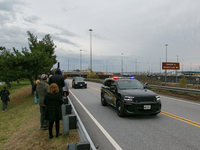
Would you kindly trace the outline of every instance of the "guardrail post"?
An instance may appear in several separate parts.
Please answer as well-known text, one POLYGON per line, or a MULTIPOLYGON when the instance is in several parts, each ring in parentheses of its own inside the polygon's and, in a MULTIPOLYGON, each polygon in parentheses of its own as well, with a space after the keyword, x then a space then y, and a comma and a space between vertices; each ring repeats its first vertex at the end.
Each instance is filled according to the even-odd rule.
POLYGON ((62 116, 66 116, 66 108, 65 104, 62 104, 62 108, 61 106, 62 110, 62 116))
POLYGON ((63 135, 69 135, 69 116, 63 116, 63 135))
POLYGON ((77 150, 77 143, 73 143, 75 144, 67 144, 67 150, 77 150))

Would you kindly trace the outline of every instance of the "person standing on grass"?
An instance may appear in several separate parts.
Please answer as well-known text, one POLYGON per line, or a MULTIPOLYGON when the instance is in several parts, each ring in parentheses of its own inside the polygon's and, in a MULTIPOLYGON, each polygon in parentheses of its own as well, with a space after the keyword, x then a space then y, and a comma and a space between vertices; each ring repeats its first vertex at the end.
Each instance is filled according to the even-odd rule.
POLYGON ((59 92, 61 95, 62 97, 63 91, 63 87, 65 86, 64 79, 61 73, 60 69, 58 69, 55 71, 55 75, 54 75, 50 77, 48 82, 50 86, 51 83, 56 83, 58 87, 59 91, 59 92))
POLYGON ((41 130, 47 130, 48 128, 48 122, 49 121, 45 120, 45 111, 46 107, 44 103, 44 98, 45 96, 48 92, 49 88, 49 84, 47 83, 48 79, 48 76, 46 74, 42 74, 41 76, 41 80, 39 84, 37 85, 36 90, 36 97, 39 98, 40 113, 41 115, 40 120, 41 126, 41 130))
POLYGON ((59 128, 60 120, 62 120, 61 106, 63 103, 62 99, 61 98, 57 84, 53 83, 51 84, 50 84, 48 93, 45 97, 44 99, 44 103, 46 106, 45 116, 45 120, 48 120, 49 122, 49 139, 52 139, 54 137, 52 133, 53 125, 55 121, 56 129, 56 138, 63 134, 59 134, 59 128))
POLYGON ((2 91, 0 93, 1 98, 2 102, 2 111, 3 113, 6 109, 7 111, 7 102, 10 101, 9 96, 10 94, 8 90, 7 91, 5 86, 2 91))
POLYGON ((40 81, 41 80, 36 80, 36 81, 33 87, 34 95, 34 100, 36 105, 38 103, 38 99, 36 95, 36 88, 38 84, 40 81))

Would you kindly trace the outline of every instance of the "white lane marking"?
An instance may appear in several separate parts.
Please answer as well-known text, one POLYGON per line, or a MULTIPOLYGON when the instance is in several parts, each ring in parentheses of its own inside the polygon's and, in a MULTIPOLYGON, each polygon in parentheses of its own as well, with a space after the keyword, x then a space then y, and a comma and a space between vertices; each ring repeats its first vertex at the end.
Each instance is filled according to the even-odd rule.
MULTIPOLYGON (((182 102, 196 105, 200 105, 200 103, 190 102, 185 100, 181 100, 174 98, 167 97, 163 96, 161 96, 161 97, 175 101, 179 101, 182 102)), ((162 100, 162 99, 161 98, 161 100, 162 100)))
POLYGON ((79 100, 71 91, 70 92, 79 103, 86 112, 94 122, 97 126, 107 138, 115 148, 115 149, 119 150, 123 150, 122 149, 115 141, 108 133, 101 125, 92 115, 86 108, 79 100))

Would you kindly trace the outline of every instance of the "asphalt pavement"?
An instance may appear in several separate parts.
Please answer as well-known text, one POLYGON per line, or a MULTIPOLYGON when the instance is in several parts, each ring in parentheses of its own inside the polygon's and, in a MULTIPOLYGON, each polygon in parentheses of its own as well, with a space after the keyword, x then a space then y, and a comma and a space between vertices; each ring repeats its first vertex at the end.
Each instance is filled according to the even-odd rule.
POLYGON ((146 115, 135 115, 122 118, 118 117, 117 113, 115 108, 111 106, 101 106, 100 91, 101 84, 92 82, 88 82, 88 88, 78 89, 73 89, 71 86, 71 80, 69 80, 70 86, 70 94, 69 96, 75 108, 94 144, 98 150, 115 150, 113 149, 133 150, 196 150, 200 149, 200 141, 199 143, 200 135, 200 103, 195 103, 188 101, 180 99, 165 96, 161 95, 162 107, 162 112, 156 116, 146 115))

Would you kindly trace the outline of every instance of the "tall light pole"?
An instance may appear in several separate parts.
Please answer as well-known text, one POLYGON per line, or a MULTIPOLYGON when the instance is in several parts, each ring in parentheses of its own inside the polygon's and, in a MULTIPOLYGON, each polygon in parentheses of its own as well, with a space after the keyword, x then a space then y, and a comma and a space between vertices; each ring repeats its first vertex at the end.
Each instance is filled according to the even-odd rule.
POLYGON ((123 53, 120 54, 122 55, 121 62, 121 72, 123 76, 123 53))
POLYGON ((82 54, 81 56, 82 49, 80 49, 80 72, 82 69, 82 54))
POLYGON ((106 61, 106 74, 107 72, 107 62, 109 61, 106 61))
MULTIPOLYGON (((167 48, 168 44, 165 44, 166 48, 166 63, 167 61, 167 48)), ((167 70, 165 68, 165 87, 166 85, 166 78, 167 70)))
POLYGON ((135 71, 137 75, 137 57, 135 60, 135 71))
POLYGON ((90 68, 92 72, 92 31, 94 30, 90 29, 89 28, 90 34, 90 68))
MULTIPOLYGON (((177 83, 177 69, 176 72, 176 88, 178 86, 177 83)), ((178 61, 178 54, 177 56, 177 63, 178 61)))
POLYGON ((160 75, 161 73, 161 57, 160 59, 160 75))
POLYGON ((80 73, 82 70, 82 54, 81 56, 82 49, 80 49, 80 73))
POLYGON ((68 73, 69 71, 69 59, 68 61, 68 73))

